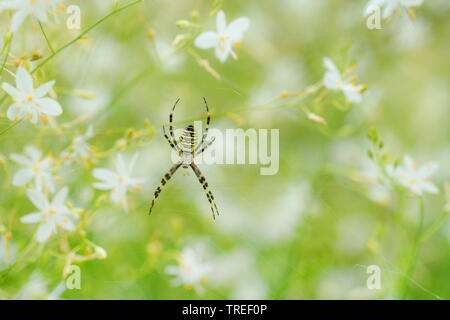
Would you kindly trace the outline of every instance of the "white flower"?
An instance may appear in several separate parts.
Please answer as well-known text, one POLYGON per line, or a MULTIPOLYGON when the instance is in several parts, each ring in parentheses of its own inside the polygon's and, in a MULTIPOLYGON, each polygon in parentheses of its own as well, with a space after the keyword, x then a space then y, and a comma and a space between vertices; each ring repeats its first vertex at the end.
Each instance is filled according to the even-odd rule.
POLYGON ((332 61, 332 60, 326 57, 323 59, 323 63, 327 70, 323 78, 323 82, 326 88, 333 90, 341 90, 345 96, 348 101, 357 103, 361 102, 362 98, 361 92, 364 86, 360 85, 356 85, 353 81, 356 80, 356 75, 352 75, 349 70, 346 70, 342 76, 340 72, 332 61))
POLYGON ((48 289, 49 282, 45 279, 38 273, 34 272, 31 276, 27 283, 21 288, 14 298, 16 300, 39 300, 43 299, 50 300, 58 300, 66 288, 65 283, 61 281, 50 293, 48 289))
POLYGON ((194 288, 200 294, 203 290, 202 283, 206 281, 208 276, 212 270, 212 263, 206 260, 206 247, 200 244, 195 244, 197 245, 184 247, 181 253, 178 266, 168 266, 164 269, 167 274, 176 276, 171 283, 175 286, 184 285, 187 289, 194 288))
POLYGON ((93 152, 91 145, 87 143, 87 139, 88 140, 93 137, 93 127, 91 124, 87 129, 84 135, 77 134, 73 139, 71 146, 66 150, 61 153, 61 157, 66 159, 73 160, 78 158, 85 159, 89 159, 93 152))
POLYGON ((37 241, 43 243, 57 234, 58 230, 63 229, 69 231, 73 231, 75 227, 72 221, 78 217, 65 205, 65 203, 68 193, 68 188, 66 186, 56 194, 51 202, 43 194, 43 193, 37 190, 28 189, 26 193, 31 202, 34 204, 39 211, 26 215, 21 218, 21 222, 29 224, 39 223, 36 235, 37 241))
POLYGON ((45 122, 47 118, 43 115, 58 116, 62 113, 62 109, 58 102, 50 98, 45 97, 54 85, 55 81, 48 82, 44 84, 36 89, 34 89, 33 80, 30 74, 22 66, 17 70, 16 77, 16 88, 7 83, 3 83, 2 87, 8 94, 14 98, 15 102, 9 108, 7 112, 7 117, 11 120, 16 121, 25 117, 29 117, 32 123, 37 123, 39 118, 45 122))
POLYGON ((54 182, 54 178, 52 174, 53 166, 53 159, 50 154, 43 158, 41 152, 32 146, 24 147, 24 151, 27 156, 16 154, 11 154, 10 158, 17 163, 24 167, 17 171, 13 177, 13 186, 21 186, 25 185, 34 179, 35 185, 38 190, 43 190, 44 186, 51 192, 55 191, 54 182))
POLYGON ((194 43, 198 48, 203 49, 215 48, 215 56, 223 63, 227 60, 229 53, 237 60, 237 56, 233 49, 239 48, 242 40, 243 34, 249 27, 249 19, 245 17, 238 18, 233 21, 227 26, 225 14, 222 10, 217 13, 216 20, 217 32, 211 31, 203 32, 196 38, 194 43))
POLYGON ((116 156, 116 172, 105 168, 98 168, 93 170, 93 176, 97 179, 102 181, 100 182, 96 182, 92 185, 99 190, 112 190, 110 196, 111 202, 118 203, 124 208, 127 213, 128 209, 126 197, 127 190, 138 191, 142 188, 139 186, 143 183, 144 179, 140 178, 132 178, 131 175, 138 156, 137 152, 133 156, 128 167, 125 163, 121 155, 116 156))
POLYGON ((438 168, 438 162, 430 162, 418 168, 413 160, 410 156, 405 156, 403 164, 396 167, 392 165, 386 166, 387 172, 404 187, 409 189, 416 195, 422 196, 424 192, 435 194, 439 192, 438 188, 431 182, 429 180, 430 176, 436 172, 438 168))
POLYGON ((54 11, 56 5, 62 0, 6 0, 0 3, 0 13, 2 10, 9 9, 15 11, 15 12, 12 18, 10 28, 12 33, 18 30, 27 16, 33 16, 37 18, 40 22, 48 22, 48 11, 54 11))
POLYGON ((382 18, 385 19, 391 16, 395 11, 400 18, 403 14, 403 10, 407 11, 411 18, 415 18, 414 13, 411 9, 411 7, 415 7, 420 6, 423 2, 423 0, 370 0, 367 5, 365 11, 365 16, 369 15, 373 12, 371 8, 375 7, 384 7, 382 13, 382 18))

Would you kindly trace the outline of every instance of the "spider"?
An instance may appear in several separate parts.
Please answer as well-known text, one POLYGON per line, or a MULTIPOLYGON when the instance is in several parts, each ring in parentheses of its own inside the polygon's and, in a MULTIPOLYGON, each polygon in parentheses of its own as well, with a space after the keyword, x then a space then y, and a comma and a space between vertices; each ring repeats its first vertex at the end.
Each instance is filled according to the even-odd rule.
POLYGON ((205 98, 203 98, 206 107, 207 117, 206 127, 200 143, 196 147, 197 135, 193 125, 188 125, 184 130, 177 143, 173 130, 173 113, 180 99, 177 99, 173 107, 169 117, 169 129, 170 137, 168 136, 164 124, 163 127, 164 136, 169 144, 179 155, 181 159, 171 167, 169 171, 165 174, 156 190, 149 210, 150 215, 156 200, 165 185, 178 169, 181 165, 185 170, 191 167, 203 188, 210 205, 214 220, 215 218, 215 213, 219 214, 213 195, 205 178, 193 160, 198 155, 205 151, 214 141, 214 137, 211 141, 206 142, 210 121, 210 114, 207 102, 205 98))

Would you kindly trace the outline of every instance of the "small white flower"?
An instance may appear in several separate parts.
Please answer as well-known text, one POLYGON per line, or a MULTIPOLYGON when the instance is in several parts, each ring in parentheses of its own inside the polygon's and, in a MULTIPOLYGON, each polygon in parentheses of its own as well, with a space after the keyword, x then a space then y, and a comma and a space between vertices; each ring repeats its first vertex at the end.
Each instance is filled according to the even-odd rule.
POLYGON ((93 137, 93 127, 91 124, 87 129, 84 135, 77 134, 73 139, 71 146, 66 150, 61 153, 61 157, 69 160, 73 160, 78 158, 85 159, 89 159, 93 152, 92 146, 86 141, 93 137))
POLYGON ((54 11, 57 5, 62 0, 6 0, 0 3, 0 11, 9 9, 15 11, 12 18, 10 28, 12 33, 18 30, 27 16, 33 16, 37 18, 40 22, 48 22, 49 19, 48 14, 49 11, 54 11))
POLYGON ((211 31, 203 32, 196 38, 194 43, 198 48, 203 49, 215 48, 215 55, 223 64, 227 59, 230 53, 234 59, 237 59, 237 55, 233 50, 234 47, 236 49, 240 47, 244 32, 249 28, 249 19, 245 17, 238 18, 233 21, 227 26, 225 14, 222 10, 217 13, 216 20, 217 32, 211 31))
POLYGON ((206 281, 208 276, 212 270, 212 263, 206 260, 206 249, 204 245, 196 244, 198 245, 185 247, 181 252, 178 266, 168 266, 164 269, 167 274, 176 276, 171 283, 175 286, 183 285, 187 287, 188 289, 193 288, 200 294, 203 290, 202 283, 206 281))
POLYGON ((36 235, 37 241, 43 243, 57 234, 58 230, 63 229, 69 231, 73 231, 75 228, 73 221, 77 216, 67 207, 65 203, 68 193, 68 188, 65 187, 56 194, 51 203, 43 193, 37 190, 28 189, 26 193, 31 202, 34 204, 39 211, 26 215, 21 218, 21 222, 29 224, 39 223, 36 235))
POLYGON ((412 19, 415 17, 413 12, 410 8, 420 6, 423 2, 423 0, 370 0, 367 5, 365 11, 366 16, 372 14, 371 8, 375 7, 384 7, 382 13, 382 18, 385 19, 391 16, 395 11, 400 18, 403 14, 403 11, 406 10, 412 19))
POLYGON ((65 283, 61 281, 50 293, 48 289, 49 282, 45 279, 38 273, 33 273, 28 281, 19 291, 14 297, 15 300, 58 300, 64 292, 66 288, 65 283))
POLYGON ((51 81, 44 84, 36 89, 34 89, 33 80, 31 76, 25 68, 21 67, 17 70, 16 77, 16 88, 7 83, 3 83, 2 87, 8 94, 14 98, 15 102, 8 107, 7 116, 10 120, 16 121, 29 116, 31 123, 37 123, 39 118, 45 122, 47 118, 43 115, 58 116, 62 113, 62 109, 58 102, 50 98, 45 97, 54 85, 55 81, 51 81))
POLYGON ((417 167, 413 159, 409 156, 405 156, 404 159, 403 165, 400 165, 394 168, 391 164, 386 167, 387 172, 404 187, 410 190, 416 195, 422 196, 424 192, 435 194, 439 192, 439 190, 429 179, 438 169, 438 162, 430 162, 418 168, 417 167))
POLYGON ((25 185, 34 179, 35 185, 38 190, 43 190, 44 186, 51 192, 55 191, 54 182, 54 178, 52 174, 53 166, 53 159, 50 154, 43 158, 41 152, 32 146, 24 147, 24 151, 27 156, 16 154, 11 154, 10 158, 17 163, 24 167, 17 171, 13 177, 13 186, 21 186, 25 185))
POLYGON ((357 103, 361 102, 362 98, 361 92, 364 86, 360 85, 356 85, 353 81, 356 80, 356 75, 352 75, 349 70, 346 70, 342 76, 340 72, 332 61, 332 60, 326 57, 323 59, 323 63, 327 70, 323 78, 323 82, 326 88, 333 90, 341 90, 344 94, 347 100, 351 102, 357 103))
POLYGON ((98 168, 93 170, 93 176, 97 179, 102 181, 100 182, 96 182, 92 185, 99 190, 111 190, 110 198, 113 203, 120 203, 127 213, 128 209, 126 195, 128 190, 135 191, 139 191, 144 180, 141 178, 132 178, 131 175, 138 156, 137 152, 133 156, 128 167, 125 163, 121 155, 116 156, 116 172, 105 168, 98 168))

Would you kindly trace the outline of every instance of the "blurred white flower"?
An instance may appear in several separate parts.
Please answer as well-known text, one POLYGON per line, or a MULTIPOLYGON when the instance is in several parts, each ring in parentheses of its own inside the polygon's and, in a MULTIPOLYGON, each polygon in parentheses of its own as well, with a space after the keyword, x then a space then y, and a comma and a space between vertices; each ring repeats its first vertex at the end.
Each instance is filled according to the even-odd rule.
POLYGON ((50 98, 45 97, 54 85, 55 81, 51 81, 44 84, 36 89, 34 89, 33 80, 31 76, 25 68, 19 67, 16 74, 16 88, 7 83, 3 83, 2 87, 8 94, 14 98, 15 102, 8 107, 7 116, 10 120, 16 121, 26 117, 27 115, 32 123, 37 123, 39 118, 46 123, 47 118, 43 115, 58 116, 62 113, 62 109, 58 102, 50 98))
POLYGON ((17 248, 15 244, 11 241, 10 240, 8 245, 9 247, 7 250, 5 238, 1 237, 0 238, 0 271, 12 265, 13 265, 16 260, 17 254, 17 248))
POLYGON ((333 90, 341 90, 344 94, 347 100, 351 102, 357 103, 361 102, 362 98, 361 92, 364 86, 358 85, 353 81, 356 80, 356 75, 350 74, 350 70, 346 70, 342 76, 339 71, 331 59, 325 57, 323 60, 323 64, 327 70, 323 78, 323 82, 326 88, 333 90))
POLYGON ((53 165, 53 159, 50 153, 46 157, 42 157, 41 151, 32 146, 28 146, 24 148, 25 156, 18 154, 11 154, 10 158, 17 163, 24 167, 17 171, 13 177, 13 186, 21 186, 25 185, 34 179, 37 190, 43 190, 45 186, 51 193, 55 191, 54 182, 55 177, 52 175, 53 165))
POLYGON ((97 179, 102 181, 93 183, 94 188, 102 190, 112 190, 110 196, 111 201, 115 203, 120 203, 126 212, 128 212, 128 208, 126 196, 128 190, 135 191, 139 191, 144 180, 143 178, 133 178, 131 177, 138 155, 136 152, 132 158, 128 166, 125 163, 121 155, 117 155, 116 160, 116 172, 105 168, 98 168, 93 170, 93 176, 97 179))
POLYGON ((248 29, 250 23, 248 18, 244 17, 238 18, 233 21, 227 26, 225 14, 222 10, 217 13, 216 22, 217 32, 213 31, 207 31, 200 34, 194 41, 195 46, 201 49, 206 49, 215 48, 215 56, 223 63, 225 62, 230 54, 236 60, 237 56, 233 49, 237 49, 240 47, 244 32, 248 29))
POLYGON ((371 14, 373 11, 371 10, 374 6, 379 7, 384 7, 382 13, 382 18, 385 19, 391 16, 395 12, 400 18, 403 14, 403 11, 405 11, 409 14, 412 19, 416 17, 415 16, 411 8, 419 6, 423 3, 423 0, 370 0, 367 5, 364 12, 366 16, 371 14))
POLYGON ((49 11, 54 11, 58 3, 63 2, 60 0, 5 0, 0 3, 0 13, 2 10, 9 9, 15 11, 12 17, 10 28, 12 33, 18 30, 27 16, 33 16, 37 18, 40 22, 48 22, 49 19, 48 14, 49 11))
POLYGON ((181 253, 178 266, 168 266, 164 269, 167 274, 175 276, 172 282, 174 286, 184 285, 187 289, 194 288, 200 295, 204 290, 202 283, 206 282, 209 275, 212 270, 212 264, 207 257, 206 246, 200 243, 193 245, 184 247, 181 253))
POLYGON ((60 299, 61 294, 65 291, 65 284, 62 282, 57 285, 50 293, 48 290, 48 281, 41 276, 41 275, 37 273, 33 273, 28 281, 19 291, 14 298, 16 300, 56 300, 60 299))
POLYGON ((91 124, 87 129, 84 135, 78 134, 73 138, 71 146, 66 150, 61 153, 61 157, 68 160, 74 160, 79 158, 84 160, 90 158, 93 152, 92 146, 86 141, 93 137, 93 127, 91 124))
POLYGON ((215 287, 224 287, 233 289, 231 296, 232 299, 263 299, 267 298, 267 288, 257 269, 257 263, 253 253, 249 250, 244 248, 240 248, 214 258, 213 263, 214 275, 211 279, 211 285, 215 287))
POLYGON ((408 189, 409 189, 416 195, 422 196, 424 192, 435 194, 439 192, 439 190, 429 179, 437 170, 439 166, 437 162, 430 162, 418 168, 417 167, 413 159, 409 156, 404 157, 403 165, 395 167, 391 164, 387 165, 386 168, 387 172, 397 181, 403 186, 408 189))
POLYGON ((65 203, 68 193, 68 188, 65 187, 56 194, 50 203, 47 197, 41 192, 36 190, 28 189, 26 193, 31 202, 34 204, 39 211, 26 215, 21 218, 21 222, 29 224, 39 223, 36 235, 36 239, 41 243, 45 242, 58 233, 58 230, 63 229, 69 231, 73 231, 75 227, 72 220, 78 217, 67 207, 65 203))

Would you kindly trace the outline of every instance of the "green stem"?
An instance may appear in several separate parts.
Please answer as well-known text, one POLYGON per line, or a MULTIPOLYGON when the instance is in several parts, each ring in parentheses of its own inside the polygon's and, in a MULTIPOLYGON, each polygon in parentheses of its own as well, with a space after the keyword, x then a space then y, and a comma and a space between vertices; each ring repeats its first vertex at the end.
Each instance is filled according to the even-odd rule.
POLYGON ((424 218, 424 203, 423 198, 420 198, 420 203, 419 224, 416 233, 413 246, 413 250, 409 264, 404 282, 402 298, 402 300, 406 299, 408 294, 409 288, 409 279, 411 276, 414 270, 417 261, 420 243, 420 239, 422 234, 424 218))
POLYGON ((58 49, 50 56, 45 59, 34 68, 31 72, 32 75, 35 72, 49 61, 55 56, 79 40, 95 27, 111 17, 112 16, 142 1, 143 0, 136 0, 124 6, 113 11, 96 22, 84 30, 75 38, 64 45, 58 49))
POLYGON ((38 21, 38 23, 43 34, 48 46, 54 56, 55 52, 48 38, 42 25, 40 21, 38 21))
POLYGON ((5 55, 0 71, 0 79, 2 75, 7 62, 7 60, 10 50, 12 41, 12 37, 13 37, 12 35, 10 40, 9 40, 7 52, 6 50, 5 55))
POLYGON ((2 131, 0 132, 0 136, 1 136, 7 132, 11 129, 18 125, 19 124, 25 119, 23 118, 15 122, 11 125, 2 131))

